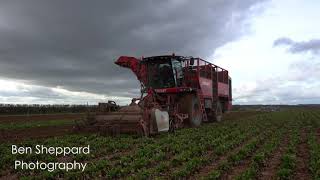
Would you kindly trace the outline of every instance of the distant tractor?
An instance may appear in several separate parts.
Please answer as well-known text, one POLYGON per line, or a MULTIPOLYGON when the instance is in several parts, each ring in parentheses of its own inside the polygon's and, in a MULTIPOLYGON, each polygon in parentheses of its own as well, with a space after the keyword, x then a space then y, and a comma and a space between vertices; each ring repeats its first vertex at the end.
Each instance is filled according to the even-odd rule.
POLYGON ((199 127, 203 122, 222 121, 222 113, 231 109, 232 103, 231 80, 227 70, 199 58, 170 55, 164 56, 155 56, 138 59, 134 57, 122 56, 114 63, 120 66, 131 69, 137 77, 141 85, 141 97, 133 99, 131 104, 116 111, 107 111, 102 110, 88 116, 88 122, 93 128, 103 132, 114 134, 123 133, 136 133, 147 136, 165 131, 173 131, 178 128, 187 127, 199 127))

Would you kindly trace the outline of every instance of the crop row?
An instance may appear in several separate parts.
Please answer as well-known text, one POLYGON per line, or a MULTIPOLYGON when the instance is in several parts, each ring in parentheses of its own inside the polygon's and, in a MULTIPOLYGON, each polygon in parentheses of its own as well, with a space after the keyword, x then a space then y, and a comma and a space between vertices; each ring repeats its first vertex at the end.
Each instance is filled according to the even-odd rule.
POLYGON ((138 149, 136 153, 131 154, 124 156, 119 160, 113 164, 111 168, 107 170, 108 177, 118 177, 123 176, 127 174, 138 177, 149 176, 154 173, 153 169, 159 174, 164 171, 171 169, 169 167, 181 166, 182 163, 190 159, 190 157, 201 156, 202 153, 213 147, 217 147, 227 140, 241 135, 244 132, 238 129, 237 130, 237 126, 232 126, 229 128, 224 127, 220 128, 217 128, 216 131, 204 131, 200 129, 195 130, 190 128, 190 134, 186 136, 181 136, 178 138, 173 137, 166 139, 161 140, 157 143, 147 145, 138 149), (147 170, 146 167, 153 167, 152 171, 151 169, 147 170), (158 161, 161 161, 161 163, 158 167, 158 161))
POLYGON ((280 130, 273 133, 271 139, 261 147, 259 151, 255 154, 251 160, 249 167, 235 178, 243 180, 248 179, 253 179, 257 178, 259 171, 265 164, 268 159, 270 156, 276 149, 280 144, 281 140, 285 138, 284 136, 283 138, 284 132, 284 130, 280 130))
MULTIPOLYGON (((275 148, 279 146, 280 139, 283 139, 282 134, 288 129, 293 132, 291 134, 291 140, 287 152, 283 155, 281 165, 277 174, 279 179, 282 179, 290 177, 289 174, 290 172, 292 174, 295 168, 295 159, 293 158, 296 152, 297 145, 299 141, 299 136, 298 129, 302 127, 316 125, 312 123, 313 118, 305 118, 311 114, 305 112, 302 117, 300 113, 293 113, 295 120, 287 121, 279 131, 274 131, 272 138, 254 153, 250 159, 251 163, 246 169, 246 170, 242 172, 233 178, 238 179, 252 179, 256 178, 259 174, 259 170, 263 167, 268 159, 275 150, 275 148)), ((217 169, 210 173, 210 176, 207 178, 214 179, 221 178, 223 172, 227 171, 237 166, 237 161, 233 161, 229 159, 225 162, 221 163, 217 169)), ((246 156, 244 155, 241 159, 240 162, 246 156)), ((252 150, 248 148, 245 152, 252 150)), ((274 116, 273 120, 276 118, 274 116)))
POLYGON ((72 135, 41 140, 32 140, 16 144, 22 146, 33 146, 37 144, 43 144, 47 146, 90 146, 91 151, 90 155, 77 155, 68 157, 44 155, 10 155, 10 144, 5 144, 0 147, 0 153, 4 155, 0 157, 0 167, 3 172, 17 173, 26 177, 43 179, 52 178, 86 178, 105 177, 110 179, 119 178, 148 179, 161 178, 168 179, 197 178, 201 176, 212 179, 225 178, 228 173, 235 172, 232 176, 238 179, 256 179, 261 169, 281 144, 282 140, 286 138, 289 142, 284 154, 282 154, 281 163, 275 175, 280 179, 294 173, 297 166, 297 147, 301 141, 300 134, 301 127, 313 130, 308 139, 308 144, 310 151, 310 168, 314 178, 319 177, 319 169, 320 149, 315 131, 320 127, 320 111, 299 110, 301 111, 289 111, 260 114, 250 117, 210 124, 206 124, 199 128, 182 129, 172 133, 162 134, 149 138, 125 135, 118 137, 106 137, 94 134, 88 135, 72 135), (11 166, 15 159, 20 159, 26 161, 35 161, 52 162, 59 161, 64 158, 88 163, 85 172, 73 171, 69 172, 61 171, 55 171, 51 173, 44 171, 37 171, 31 172, 13 170, 11 166), (242 166, 245 161, 245 168, 240 172, 233 171, 238 167, 242 166))
POLYGON ((316 136, 315 132, 311 132, 313 133, 310 133, 308 142, 310 149, 310 168, 312 175, 313 178, 316 179, 320 179, 320 145, 317 140, 317 136, 316 136))
MULTIPOLYGON (((150 160, 154 163, 148 163, 148 159, 143 167, 149 167, 147 168, 138 168, 127 166, 123 168, 131 170, 130 175, 131 176, 139 178, 144 178, 154 176, 168 176, 174 178, 187 176, 188 175, 209 161, 208 154, 212 155, 213 154, 219 155, 227 150, 234 147, 241 142, 246 138, 258 132, 263 126, 262 124, 252 124, 252 122, 247 124, 244 121, 241 126, 237 125, 234 129, 230 127, 222 132, 214 131, 201 131, 198 135, 192 134, 192 138, 188 137, 186 142, 180 140, 169 146, 175 147, 168 151, 164 159, 163 158, 159 165, 154 166, 158 161, 150 160), (209 134, 214 132, 217 133, 217 139, 211 138, 213 137, 209 134)), ((112 167, 118 169, 118 173, 121 169, 122 170, 121 176, 125 175, 127 171, 120 167, 112 167)), ((120 174, 116 174, 109 173, 110 177, 116 177, 120 174)), ((139 162, 139 156, 137 159, 133 159, 132 163, 135 164, 135 160, 139 162)))
POLYGON ((237 165, 244 159, 248 157, 252 154, 256 152, 260 145, 264 146, 265 142, 269 139, 271 135, 274 131, 274 129, 268 129, 267 131, 258 136, 253 138, 253 140, 244 146, 238 151, 231 155, 227 157, 227 159, 220 163, 218 167, 210 172, 206 178, 211 179, 219 179, 223 176, 225 172, 232 169, 233 167, 237 165))
POLYGON ((277 177, 280 179, 287 179, 293 174, 294 170, 296 167, 296 159, 297 153, 296 148, 299 141, 299 135, 297 130, 296 129, 291 132, 291 133, 289 145, 287 150, 285 154, 282 156, 281 161, 280 167, 277 173, 277 177))
MULTIPOLYGON (((103 174, 107 171, 109 176, 121 174, 122 175, 135 173, 135 170, 138 170, 147 165, 153 164, 169 156, 173 156, 176 162, 179 162, 184 156, 188 156, 191 151, 194 157, 200 152, 204 152, 209 149, 213 145, 217 146, 233 136, 240 136, 246 129, 239 128, 239 124, 232 121, 224 123, 210 125, 197 129, 184 129, 174 134, 162 135, 156 138, 138 138, 127 136, 116 138, 106 137, 102 137, 95 135, 87 136, 83 138, 80 138, 76 135, 63 138, 56 138, 45 140, 42 144, 53 146, 76 146, 90 144, 92 149, 90 156, 76 156, 71 158, 78 160, 98 159, 97 161, 93 161, 87 169, 86 174, 95 176, 100 173, 103 174), (115 163, 100 157, 112 155, 115 153, 120 155, 114 157, 115 163), (127 155, 124 156, 120 153, 124 151, 133 151, 127 155), (190 138, 190 133, 193 136, 190 138), (125 167, 128 167, 127 172, 125 167), (189 147, 195 147, 192 149, 189 147)), ((8 151, 4 153, 9 156, 2 159, 5 161, 1 164, 4 166, 12 163, 13 159, 22 159, 26 161, 39 160, 46 162, 51 161, 56 161, 59 157, 33 155, 21 156, 10 156, 8 152, 9 147, 1 148, 8 151)), ((36 142, 27 142, 20 145, 31 146, 34 144, 39 144, 36 142)), ((55 174, 63 175, 65 172, 58 172, 54 173, 50 173, 50 177, 55 174)), ((76 172, 67 174, 71 175, 82 176, 82 174, 76 172)), ((40 175, 44 178, 49 174, 43 171, 40 175)), ((244 126, 246 121, 249 123, 253 120, 244 120, 244 126)))

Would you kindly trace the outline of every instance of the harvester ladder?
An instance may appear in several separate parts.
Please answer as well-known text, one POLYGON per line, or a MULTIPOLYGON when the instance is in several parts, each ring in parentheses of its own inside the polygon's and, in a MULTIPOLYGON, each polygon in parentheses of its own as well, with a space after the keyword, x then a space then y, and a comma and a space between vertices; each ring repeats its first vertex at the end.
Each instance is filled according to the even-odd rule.
POLYGON ((202 90, 198 91, 198 96, 199 100, 200 108, 202 115, 202 117, 203 121, 207 122, 208 121, 206 112, 204 104, 204 98, 202 92, 200 91, 202 90))

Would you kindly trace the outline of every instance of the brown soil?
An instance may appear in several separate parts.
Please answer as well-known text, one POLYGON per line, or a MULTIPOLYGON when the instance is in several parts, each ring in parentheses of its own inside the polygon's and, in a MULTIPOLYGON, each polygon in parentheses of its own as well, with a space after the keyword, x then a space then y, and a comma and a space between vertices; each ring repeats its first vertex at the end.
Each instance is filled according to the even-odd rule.
POLYGON ((274 179, 279 166, 280 166, 281 162, 281 158, 287 148, 288 142, 289 144, 289 140, 288 136, 285 136, 285 137, 282 142, 281 142, 279 147, 275 150, 273 155, 268 159, 267 163, 264 168, 262 168, 261 172, 258 178, 259 179, 267 180, 274 179))
POLYGON ((238 175, 246 170, 250 165, 251 164, 253 155, 259 150, 265 141, 261 141, 263 142, 259 142, 257 146, 254 150, 253 152, 252 152, 246 157, 238 164, 234 166, 229 170, 222 175, 221 179, 235 179, 238 175))
MULTIPOLYGON (((33 138, 45 138, 55 136, 59 136, 67 134, 74 133, 73 128, 70 124, 65 126, 59 126, 41 127, 37 127, 25 129, 9 130, 0 130, 0 142, 7 141, 18 141, 33 138)), ((48 115, 29 115, 31 116, 25 115, 0 115, 0 123, 24 122, 33 121, 57 120, 74 120, 83 118, 85 114, 52 114, 48 115)), ((241 111, 237 112, 228 112, 225 116, 225 120, 235 119, 255 115, 261 113, 257 111, 241 111)), ((88 133, 84 131, 78 133, 88 133)))
POLYGON ((4 123, 21 122, 35 121, 52 120, 73 120, 80 119, 86 115, 84 114, 48 114, 46 115, 0 115, 0 123, 4 123))
POLYGON ((19 174, 15 172, 13 172, 13 171, 9 169, 4 169, 6 170, 2 170, 0 173, 0 180, 14 180, 19 179, 19 174))
POLYGON ((306 129, 303 129, 301 132, 301 141, 297 148, 297 166, 296 171, 294 175, 295 178, 303 180, 304 179, 309 180, 307 179, 311 179, 310 173, 308 167, 308 161, 310 157, 309 151, 308 148, 307 137, 308 133, 306 129))
POLYGON ((70 156, 62 156, 57 158, 58 160, 56 161, 61 162, 70 162, 74 159, 70 156))
MULTIPOLYGON (((165 178, 163 179, 170 179, 170 175, 177 170, 183 166, 183 164, 181 164, 175 167, 172 167, 165 172, 160 173, 161 176, 165 178)), ((215 153, 211 150, 206 151, 203 155, 203 156, 207 157, 207 159, 212 159, 213 157, 213 153, 215 153)), ((174 154, 169 154, 166 159, 169 161, 171 161, 173 157, 174 159, 174 154)), ((189 172, 191 176, 193 176, 193 174, 195 173, 189 172)), ((197 178, 193 177, 191 178, 189 179, 195 179, 197 178)), ((213 159, 214 162, 217 159, 213 159)))
POLYGON ((17 174, 13 174, 9 172, 3 176, 0 177, 0 180, 14 180, 19 179, 19 176, 17 174))
POLYGON ((28 139, 41 138, 45 138, 55 136, 60 136, 62 135, 74 133, 72 125, 67 125, 65 126, 59 126, 39 127, 25 129, 13 130, 1 130, 0 133, 0 142, 11 141, 9 142, 15 141, 19 141, 28 139))
POLYGON ((211 172, 219 166, 221 162, 225 161, 231 155, 236 153, 246 145, 253 137, 251 137, 244 141, 235 148, 230 151, 229 151, 213 160, 211 164, 209 164, 201 169, 197 172, 191 176, 191 179, 197 179, 197 177, 205 177, 211 172))
POLYGON ((132 145, 134 146, 129 149, 126 149, 121 151, 110 154, 105 155, 101 156, 85 161, 83 162, 93 163, 100 160, 106 160, 113 161, 110 163, 114 163, 113 159, 114 161, 117 158, 125 156, 132 154, 134 154, 137 150, 139 146, 135 145, 132 145))
POLYGON ((320 144, 320 129, 319 127, 316 131, 316 138, 318 143, 320 144))
MULTIPOLYGON (((0 123, 4 123, 21 122, 35 121, 52 120, 74 120, 83 118, 86 114, 76 113, 71 113, 69 114, 50 114, 30 115, 0 115, 0 123)), ((224 114, 224 120, 231 120, 235 119, 242 118, 259 114, 263 113, 262 112, 256 111, 231 111, 224 114)))
POLYGON ((253 151, 252 154, 247 157, 243 160, 237 165, 233 166, 232 169, 225 173, 224 174, 221 178, 222 179, 235 179, 235 177, 236 177, 241 173, 245 171, 250 165, 252 161, 250 160, 252 160, 252 156, 254 153, 253 151))

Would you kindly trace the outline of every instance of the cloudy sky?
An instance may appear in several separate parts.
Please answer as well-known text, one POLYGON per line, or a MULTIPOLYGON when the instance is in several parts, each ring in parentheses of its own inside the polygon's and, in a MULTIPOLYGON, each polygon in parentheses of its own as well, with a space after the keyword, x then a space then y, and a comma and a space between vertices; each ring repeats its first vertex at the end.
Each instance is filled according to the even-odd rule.
POLYGON ((94 0, 27 0, 1 0, 0 5, 0 103, 34 103, 49 104, 53 103, 94 104, 100 101, 111 99, 123 104, 128 103, 131 98, 139 95, 139 83, 130 71, 116 66, 113 62, 121 55, 128 55, 137 57, 175 53, 181 55, 200 57, 228 69, 233 80, 234 104, 283 104, 320 103, 320 25, 317 21, 320 17, 320 1, 308 0, 203 0, 199 1, 177 0, 144 0, 132 1, 116 0, 112 1, 94 0))

